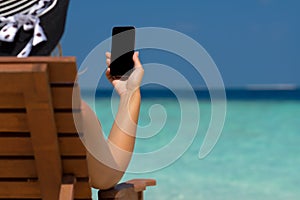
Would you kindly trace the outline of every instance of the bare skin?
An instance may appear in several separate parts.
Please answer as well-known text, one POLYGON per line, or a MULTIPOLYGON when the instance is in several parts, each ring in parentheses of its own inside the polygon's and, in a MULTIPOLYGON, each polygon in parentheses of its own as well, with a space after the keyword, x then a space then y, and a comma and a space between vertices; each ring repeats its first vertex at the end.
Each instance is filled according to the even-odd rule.
POLYGON ((138 121, 141 99, 139 87, 144 73, 144 71, 138 57, 138 52, 135 52, 133 57, 134 65, 134 70, 127 80, 115 80, 111 77, 109 68, 111 60, 111 56, 110 53, 106 53, 106 63, 108 67, 106 74, 107 78, 115 88, 120 97, 119 107, 107 141, 103 136, 101 126, 96 115, 85 102, 82 102, 83 126, 85 145, 87 148, 87 154, 88 168, 91 186, 100 189, 107 189, 112 187, 120 181, 126 170, 131 159, 132 153, 134 149, 137 123, 138 121))

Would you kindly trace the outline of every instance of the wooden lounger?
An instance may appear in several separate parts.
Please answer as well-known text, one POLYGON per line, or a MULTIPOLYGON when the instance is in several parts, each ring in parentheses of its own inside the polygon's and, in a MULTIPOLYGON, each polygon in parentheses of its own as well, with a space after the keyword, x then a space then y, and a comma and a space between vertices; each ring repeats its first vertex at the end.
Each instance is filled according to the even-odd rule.
MULTIPOLYGON (((75 57, 63 57, 59 58, 49 57, 32 57, 21 59, 10 57, 1 57, 0 62, 0 199, 41 199, 45 200, 64 199, 91 199, 91 190, 88 181, 88 176, 86 160, 86 151, 79 137, 73 121, 73 111, 80 115, 81 98, 78 85, 74 83, 77 73, 75 57), (74 103, 72 111, 72 97, 73 89, 75 90, 74 103)), ((137 199, 142 199, 142 191, 149 185, 155 185, 155 180, 136 180, 123 183, 110 190, 99 192, 99 199, 126 199, 129 194, 130 200, 137 199)))

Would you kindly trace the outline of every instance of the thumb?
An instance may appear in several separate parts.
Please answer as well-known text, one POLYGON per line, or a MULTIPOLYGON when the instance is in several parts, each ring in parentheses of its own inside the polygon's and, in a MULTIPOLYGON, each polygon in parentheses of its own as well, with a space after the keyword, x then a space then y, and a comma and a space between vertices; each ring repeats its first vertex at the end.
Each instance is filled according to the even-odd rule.
POLYGON ((142 65, 139 59, 139 52, 135 52, 133 56, 134 66, 135 68, 142 67, 142 65))
POLYGON ((137 52, 135 52, 133 56, 134 65, 134 69, 128 80, 127 87, 129 90, 133 91, 138 88, 139 88, 144 74, 144 70, 138 56, 139 56, 139 53, 137 52))

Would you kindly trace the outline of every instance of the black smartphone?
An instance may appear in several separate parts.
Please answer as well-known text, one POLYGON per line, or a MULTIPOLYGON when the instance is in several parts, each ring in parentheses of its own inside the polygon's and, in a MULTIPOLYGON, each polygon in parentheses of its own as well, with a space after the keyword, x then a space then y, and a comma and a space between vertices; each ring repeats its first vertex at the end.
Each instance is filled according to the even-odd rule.
POLYGON ((110 74, 115 78, 127 77, 134 66, 134 63, 132 58, 134 53, 135 43, 135 27, 131 26, 124 26, 122 27, 113 27, 112 32, 112 38, 111 55, 110 74))

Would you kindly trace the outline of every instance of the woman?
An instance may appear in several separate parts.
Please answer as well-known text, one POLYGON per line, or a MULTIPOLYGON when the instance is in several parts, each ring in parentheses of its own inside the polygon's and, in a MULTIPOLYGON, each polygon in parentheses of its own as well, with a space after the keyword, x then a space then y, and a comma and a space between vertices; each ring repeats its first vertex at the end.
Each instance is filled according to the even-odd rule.
MULTIPOLYGON (((114 80, 110 74, 109 66, 111 61, 110 53, 106 54, 108 68, 105 74, 120 96, 119 109, 112 127, 107 142, 104 138, 98 118, 85 102, 82 102, 84 137, 85 145, 88 151, 87 159, 91 185, 96 188, 101 189, 107 189, 114 186, 122 177, 130 161, 134 147, 136 130, 141 99, 139 88, 144 72, 136 51, 133 56, 134 66, 134 70, 127 80, 114 80)), ((15 56, 19 57, 36 56, 48 56, 57 44, 63 33, 68 4, 69 0, 26 0, 22 1, 14 0, 0 0, 0 56, 15 56)))

